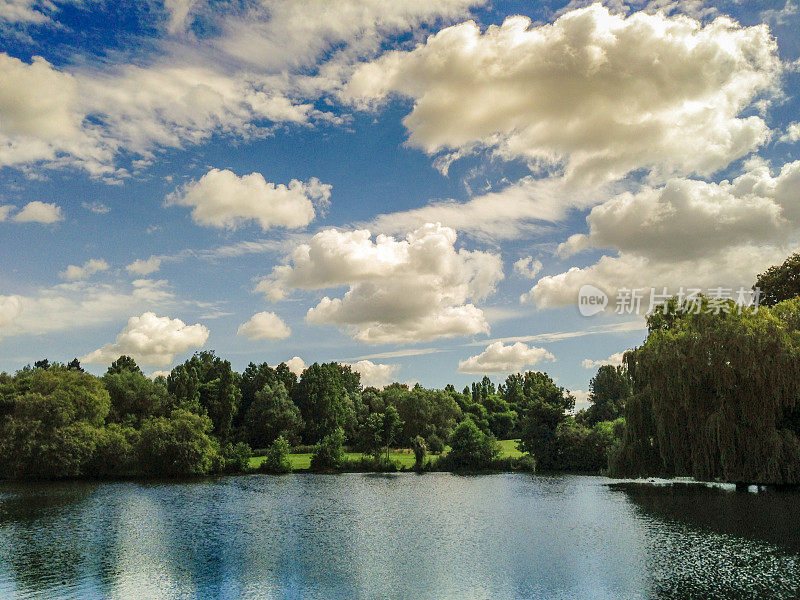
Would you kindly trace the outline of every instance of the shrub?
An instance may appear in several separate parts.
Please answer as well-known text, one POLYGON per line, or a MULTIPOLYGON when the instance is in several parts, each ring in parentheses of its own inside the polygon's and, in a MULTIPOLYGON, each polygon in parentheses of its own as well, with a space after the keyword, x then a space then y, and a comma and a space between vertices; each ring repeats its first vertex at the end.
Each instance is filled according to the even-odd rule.
POLYGON ((291 447, 290 453, 295 454, 313 454, 316 448, 316 445, 297 445, 291 447))
POLYGON ((516 459, 516 463, 513 468, 520 471, 531 473, 536 473, 536 460, 534 456, 529 454, 526 454, 516 459))
POLYGON ((209 435, 213 424, 210 419, 182 409, 177 409, 172 412, 170 417, 157 417, 146 420, 141 430, 141 435, 136 447, 136 453, 138 457, 141 470, 147 474, 165 476, 192 475, 206 475, 212 472, 220 463, 219 443, 209 435))
POLYGON ((91 472, 99 477, 129 476, 135 474, 137 470, 136 457, 134 450, 139 438, 139 431, 131 427, 125 427, 112 423, 100 431, 96 442, 95 453, 91 463, 91 472))
POLYGON ((221 470, 226 473, 243 473, 249 469, 249 462, 252 455, 252 451, 249 445, 243 442, 239 442, 235 444, 227 443, 222 450, 222 461, 221 470))
POLYGON ((470 418, 466 418, 458 426, 451 437, 450 445, 452 450, 445 456, 440 458, 437 464, 444 469, 459 471, 472 471, 490 468, 499 453, 499 447, 494 437, 483 432, 470 418))
POLYGON ((311 460, 311 469, 319 471, 339 469, 342 465, 344 461, 344 453, 343 446, 345 439, 345 435, 342 428, 337 428, 331 433, 323 437, 316 445, 311 460))
POLYGON ((358 459, 343 462, 340 468, 348 471, 369 472, 395 472, 399 469, 394 462, 382 455, 375 456, 365 455, 358 459))
POLYGON ((282 436, 278 436, 266 451, 265 458, 259 468, 261 472, 276 474, 288 473, 292 471, 291 464, 289 460, 290 447, 288 441, 282 436))
POLYGON ((427 447, 424 439, 420 436, 416 436, 412 441, 412 448, 414 452, 415 458, 415 469, 420 470, 424 467, 424 461, 427 451, 427 447))

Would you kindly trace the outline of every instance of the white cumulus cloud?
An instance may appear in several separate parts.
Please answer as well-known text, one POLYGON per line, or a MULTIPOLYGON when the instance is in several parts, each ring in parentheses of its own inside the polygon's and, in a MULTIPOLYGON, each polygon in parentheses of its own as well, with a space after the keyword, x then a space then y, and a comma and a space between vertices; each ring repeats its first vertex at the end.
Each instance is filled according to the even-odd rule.
POLYGON ((155 313, 147 312, 138 317, 131 317, 126 326, 117 337, 114 343, 108 344, 79 358, 81 362, 101 364, 109 364, 122 355, 129 355, 141 365, 166 366, 172 363, 176 356, 192 348, 202 347, 208 339, 209 330, 201 324, 187 325, 179 319, 171 319, 167 317, 158 317, 155 313))
POLYGON ((361 360, 357 362, 349 364, 352 370, 360 374, 362 385, 382 388, 393 382, 401 365, 393 364, 377 364, 368 360, 361 360))
POLYGON ((290 256, 290 264, 275 267, 270 275, 255 287, 273 300, 281 300, 292 289, 315 290, 347 286, 349 290, 341 297, 324 297, 307 312, 306 321, 313 324, 331 324, 344 327, 358 340, 370 343, 406 342, 489 332, 489 326, 483 311, 472 303, 492 293, 497 282, 503 278, 502 261, 498 255, 487 252, 456 249, 456 232, 437 224, 427 224, 399 239, 380 234, 373 240, 369 230, 338 231, 331 229, 316 234, 308 243, 298 246, 290 256))
POLYGON ((498 374, 521 371, 544 360, 555 360, 554 356, 544 348, 529 346, 520 342, 508 345, 499 341, 491 344, 481 353, 459 362, 458 371, 462 373, 475 374, 498 374))
POLYGON ((800 141, 800 122, 796 122, 789 125, 786 130, 786 133, 780 137, 780 142, 792 143, 800 141))
POLYGON ((404 120, 411 144, 429 153, 454 152, 458 155, 480 147, 495 147, 502 156, 526 158, 533 163, 563 166, 566 177, 584 181, 616 180, 632 170, 647 168, 666 173, 711 174, 765 142, 771 133, 762 117, 742 114, 763 94, 773 92, 781 67, 776 44, 766 25, 745 27, 724 16, 706 25, 686 16, 639 12, 627 16, 615 14, 599 3, 567 12, 551 24, 534 25, 527 17, 515 16, 482 32, 473 21, 443 29, 413 50, 388 52, 377 60, 358 67, 342 95, 357 104, 369 106, 393 93, 413 98, 413 108, 404 120))
POLYGON ((73 75, 58 70, 41 57, 35 57, 29 63, 0 52, 0 114, 4 115, 0 123, 0 166, 12 166, 45 161, 59 165, 67 155, 80 162, 96 166, 89 167, 97 172, 103 171, 95 165, 111 157, 92 131, 84 127, 86 112, 82 106, 79 83, 73 75))
POLYGON ((59 273, 60 277, 69 281, 72 281, 85 279, 96 273, 107 270, 110 268, 107 262, 102 259, 90 259, 81 266, 73 265, 69 265, 64 272, 59 273))
POLYGON ((125 267, 129 273, 142 276, 150 274, 159 270, 161 266, 162 259, 156 256, 152 256, 146 260, 138 259, 125 267))
POLYGON ((615 250, 616 255, 604 255, 594 264, 541 278, 523 299, 542 307, 562 306, 576 302, 579 288, 585 284, 595 285, 614 297, 620 288, 656 288, 660 293, 665 286, 676 292, 678 288, 751 287, 758 273, 783 260, 794 248, 793 236, 800 225, 800 160, 786 164, 774 175, 764 160, 749 160, 744 171, 738 178, 717 183, 681 178, 673 179, 658 187, 645 185, 639 191, 620 194, 593 208, 587 217, 589 233, 572 235, 559 249, 559 254, 567 256, 587 248, 615 250))
POLYGON ((513 266, 516 273, 526 278, 535 279, 539 272, 542 270, 543 266, 542 262, 529 256, 520 259, 515 262, 513 266))
POLYGON ((22 223, 32 223, 51 224, 63 220, 63 216, 60 207, 53 203, 48 203, 40 201, 30 201, 22 209, 12 217, 14 221, 22 223))
POLYGON ((583 368, 590 369, 595 369, 601 366, 607 365, 616 366, 621 366, 623 362, 623 351, 618 353, 615 353, 605 359, 594 360, 587 358, 583 360, 581 364, 583 368))
POLYGON ((273 312, 260 312, 253 315, 250 320, 240 325, 237 331, 238 335, 254 340, 269 339, 284 339, 290 336, 291 330, 281 318, 273 312))
POLYGON ((306 368, 306 363, 300 356, 295 356, 285 362, 290 371, 299 377, 306 368))
POLYGON ((260 173, 254 173, 240 177, 228 170, 212 169, 197 181, 186 184, 166 200, 168 204, 192 207, 191 215, 194 221, 201 225, 233 229, 250 221, 257 221, 264 230, 274 227, 299 228, 311 222, 315 215, 315 204, 325 206, 329 200, 331 187, 312 177, 307 184, 294 179, 288 185, 268 183, 260 173))

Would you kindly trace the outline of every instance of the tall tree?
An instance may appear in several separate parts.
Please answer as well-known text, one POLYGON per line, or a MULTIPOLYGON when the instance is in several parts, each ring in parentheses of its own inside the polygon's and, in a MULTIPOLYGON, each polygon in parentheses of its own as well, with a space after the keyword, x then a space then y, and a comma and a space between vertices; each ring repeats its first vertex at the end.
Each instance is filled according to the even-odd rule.
POLYGON ((267 363, 256 364, 251 362, 243 372, 239 384, 241 392, 240 406, 237 415, 234 420, 234 425, 240 425, 245 417, 250 406, 255 398, 256 393, 266 386, 273 388, 278 384, 282 384, 287 393, 291 396, 297 383, 297 376, 289 370, 284 362, 274 368, 270 367, 267 363))
POLYGON ((360 393, 360 381, 358 373, 354 373, 349 367, 335 363, 318 364, 314 363, 304 371, 296 387, 294 397, 295 404, 299 407, 304 421, 306 425, 304 435, 307 443, 315 443, 340 428, 355 431, 356 415, 354 397, 360 393))
POLYGON ((112 374, 117 374, 125 371, 129 371, 141 374, 141 371, 134 359, 131 357, 126 355, 122 355, 114 361, 112 363, 107 369, 107 373, 112 374))
POLYGON ((581 421, 590 427, 601 421, 613 421, 623 415, 625 403, 632 393, 632 383, 625 367, 621 366, 604 365, 599 368, 597 373, 590 381, 590 385, 588 399, 591 405, 579 415, 581 421))
POLYGON ((769 306, 775 305, 779 302, 800 296, 800 253, 795 253, 789 257, 780 265, 773 266, 763 273, 758 275, 754 288, 758 288, 761 292, 760 303, 769 306))
POLYGON ((800 407, 797 375, 800 370, 800 298, 756 311, 739 310, 731 303, 717 314, 709 310, 708 300, 703 300, 700 312, 685 311, 673 301, 669 320, 654 316, 649 321, 650 331, 644 345, 625 355, 635 394, 628 399, 625 412, 626 425, 622 447, 610 463, 615 474, 643 474, 688 475, 705 480, 718 478, 733 482, 800 483, 800 407))
POLYGON ((388 462, 389 458, 390 446, 402 427, 402 422, 395 407, 389 405, 383 415, 382 424, 382 440, 386 450, 386 459, 388 462))
POLYGON ((214 353, 204 351, 196 354, 173 370, 168 379, 168 389, 184 407, 191 408, 198 403, 201 409, 211 418, 213 425, 213 433, 224 441, 231 437, 234 416, 237 411, 241 395, 240 386, 240 375, 232 370, 230 362, 217 357, 214 353))
POLYGON ((562 387, 557 386, 546 373, 528 371, 523 375, 523 397, 518 407, 520 411, 521 449, 535 456, 537 467, 546 470, 559 468, 556 434, 558 426, 565 420, 568 411, 574 408, 574 397, 562 387))
POLYGON ((62 366, 47 369, 37 368, 21 378, 21 392, 15 397, 13 411, 4 421, 0 430, 0 476, 15 478, 28 477, 44 477, 51 478, 89 476, 88 467, 94 454, 99 434, 110 407, 109 396, 99 379, 89 374, 70 370, 62 366))
POLYGON ((276 438, 281 437, 295 443, 299 440, 299 435, 303 427, 303 423, 300 411, 290 398, 282 382, 275 382, 274 386, 265 385, 257 392, 248 410, 243 422, 244 437, 253 448, 267 448, 276 438))
POLYGON ((102 377, 104 385, 110 396, 111 406, 109 417, 110 422, 141 427, 142 422, 149 417, 167 415, 173 409, 173 400, 166 387, 162 382, 153 381, 144 376, 140 371, 124 369, 118 372, 107 373, 102 377))

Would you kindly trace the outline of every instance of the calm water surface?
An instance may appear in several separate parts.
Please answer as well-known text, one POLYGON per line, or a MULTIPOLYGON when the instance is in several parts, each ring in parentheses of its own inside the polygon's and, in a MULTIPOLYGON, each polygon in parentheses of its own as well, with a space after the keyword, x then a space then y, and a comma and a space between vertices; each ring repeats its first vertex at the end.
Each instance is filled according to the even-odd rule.
POLYGON ((295 598, 300 599, 495 599, 800 598, 800 494, 739 494, 720 491, 640 487, 612 489, 603 478, 573 476, 551 477, 516 474, 465 477, 435 474, 243 476, 186 483, 0 484, 0 598, 161 599, 295 598))

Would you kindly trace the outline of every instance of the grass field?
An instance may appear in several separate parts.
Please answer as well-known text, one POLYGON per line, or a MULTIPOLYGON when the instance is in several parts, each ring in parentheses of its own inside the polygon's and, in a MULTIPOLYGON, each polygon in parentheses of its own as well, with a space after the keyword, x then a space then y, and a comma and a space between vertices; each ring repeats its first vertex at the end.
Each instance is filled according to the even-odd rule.
MULTIPOLYGON (((411 468, 415 464, 414 453, 407 449, 396 449, 390 451, 390 458, 400 467, 411 468)), ((299 454, 290 454, 289 459, 293 470, 306 470, 310 468, 311 457, 311 453, 303 453, 299 454)), ((511 457, 515 458, 523 455, 517 448, 517 440, 504 440, 499 441, 501 458, 511 457)), ((249 465, 251 469, 257 469, 263 461, 265 457, 251 457, 249 465)), ((348 460, 359 460, 363 455, 362 453, 350 452, 345 454, 348 460)), ((445 453, 449 450, 446 448, 445 453)))

